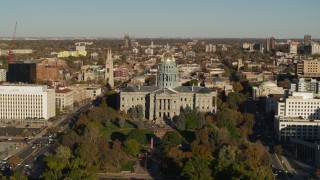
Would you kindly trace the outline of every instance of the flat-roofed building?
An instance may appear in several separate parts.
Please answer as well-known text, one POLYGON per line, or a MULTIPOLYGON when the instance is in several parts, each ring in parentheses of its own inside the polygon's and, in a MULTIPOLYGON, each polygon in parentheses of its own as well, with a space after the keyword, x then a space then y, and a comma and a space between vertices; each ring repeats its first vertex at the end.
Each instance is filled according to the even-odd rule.
POLYGON ((310 139, 319 138, 320 126, 320 99, 315 99, 313 93, 299 92, 293 92, 291 96, 278 101, 274 110, 275 114, 274 123, 275 131, 276 129, 278 139, 284 141, 288 141, 292 137, 299 139, 310 139))
POLYGON ((60 108, 60 110, 64 110, 66 109, 73 108, 74 98, 74 96, 73 91, 67 88, 62 87, 55 90, 56 103, 56 107, 60 108))
POLYGON ((0 87, 0 119, 48 119, 51 117, 55 116, 55 93, 54 89, 49 89, 45 86, 40 86, 32 85, 34 86, 26 85, 4 85, 0 87))

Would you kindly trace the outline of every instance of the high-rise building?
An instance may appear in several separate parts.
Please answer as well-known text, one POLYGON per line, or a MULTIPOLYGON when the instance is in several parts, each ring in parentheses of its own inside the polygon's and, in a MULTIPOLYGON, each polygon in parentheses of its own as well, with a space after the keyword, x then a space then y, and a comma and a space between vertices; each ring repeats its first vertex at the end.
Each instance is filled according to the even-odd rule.
POLYGON ((306 60, 298 61, 296 65, 296 76, 297 74, 299 78, 302 77, 307 79, 314 78, 319 78, 320 76, 320 61, 319 61, 316 59, 312 60, 306 60))
POLYGON ((8 72, 7 81, 13 83, 25 83, 34 84, 36 81, 36 63, 20 62, 13 62, 15 63, 10 63, 8 66, 8 72))
POLYGON ((112 89, 114 86, 114 78, 113 65, 113 61, 111 49, 108 49, 108 53, 105 66, 105 79, 106 83, 110 85, 112 89))
POLYGON ((55 116, 55 93, 54 89, 47 89, 47 86, 33 86, 35 85, 30 86, 22 85, 24 86, 18 85, 7 85, 5 86, 0 86, 0 119, 6 119, 4 120, 13 119, 48 119, 51 117, 55 116))
POLYGON ((306 46, 310 45, 312 41, 311 34, 307 34, 305 35, 304 36, 304 45, 306 46))
POLYGON ((273 37, 269 37, 271 38, 267 38, 266 41, 266 50, 267 52, 275 49, 275 38, 273 37))
POLYGON ((295 92, 313 92, 315 94, 320 94, 320 82, 315 79, 311 79, 310 81, 305 81, 305 79, 303 78, 299 78, 298 82, 292 83, 290 85, 290 91, 295 92))
POLYGON ((297 55, 298 45, 296 42, 291 42, 289 45, 289 53, 295 55, 297 55))
POLYGON ((6 75, 7 77, 7 70, 5 69, 0 69, 0 82, 5 82, 7 80, 6 75))
POLYGON ((262 49, 262 45, 260 44, 255 44, 257 43, 253 44, 253 50, 257 51, 261 51, 262 49))
POLYGON ((273 111, 275 114, 274 124, 278 140, 287 141, 291 138, 304 139, 319 139, 320 135, 319 131, 320 129, 319 123, 320 115, 319 111, 320 103, 320 99, 314 98, 313 93, 299 92, 293 92, 292 95, 279 101, 277 101, 273 111))
POLYGON ((136 36, 130 36, 127 34, 125 34, 124 39, 124 46, 127 48, 132 48, 137 47, 137 43, 135 37, 136 36))
POLYGON ((206 52, 215 52, 216 50, 216 45, 211 44, 207 44, 209 45, 206 45, 206 52))
POLYGON ((128 34, 125 34, 124 37, 124 46, 127 48, 129 48, 130 38, 128 34))
POLYGON ((312 42, 311 45, 311 55, 318 54, 320 54, 320 45, 318 43, 312 42))

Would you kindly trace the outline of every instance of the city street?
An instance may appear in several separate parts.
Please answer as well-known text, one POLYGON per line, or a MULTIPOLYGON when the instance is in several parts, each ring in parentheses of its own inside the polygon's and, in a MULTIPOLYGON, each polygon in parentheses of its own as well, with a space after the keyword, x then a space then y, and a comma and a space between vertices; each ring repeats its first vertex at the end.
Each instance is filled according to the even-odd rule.
MULTIPOLYGON (((49 143, 49 137, 45 134, 47 134, 47 127, 33 138, 29 140, 26 140, 27 143, 25 147, 15 154, 21 159, 20 164, 16 167, 11 170, 16 171, 23 172, 30 175, 35 178, 39 178, 42 168, 42 162, 40 158, 42 158, 48 154, 48 153, 52 153, 54 149, 55 143, 49 143)), ((69 127, 69 123, 73 123, 72 119, 75 117, 78 117, 80 113, 87 111, 92 105, 91 101, 74 110, 68 115, 64 115, 58 120, 54 122, 52 127, 48 128, 60 127, 60 132, 64 132, 69 127)), ((22 141, 13 139, 10 141, 17 142, 22 141)))

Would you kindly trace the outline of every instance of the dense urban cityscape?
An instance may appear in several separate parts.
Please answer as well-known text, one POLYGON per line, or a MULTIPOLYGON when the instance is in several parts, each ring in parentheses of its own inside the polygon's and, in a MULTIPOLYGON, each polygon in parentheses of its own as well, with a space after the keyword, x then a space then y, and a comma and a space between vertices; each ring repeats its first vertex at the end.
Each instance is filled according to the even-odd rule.
MULTIPOLYGON (((129 27, 121 37, 66 36, 62 35, 35 36, 20 35, 26 26, 18 20, 11 22, 10 36, 0 34, 0 180, 57 179, 188 179, 194 180, 223 179, 278 179, 320 179, 320 38, 307 31, 292 38, 279 38, 275 31, 272 36, 239 38, 234 37, 206 37, 202 34, 193 37, 159 36, 152 37, 135 34, 129 27)), ((150 26, 156 25, 150 21, 150 26)))

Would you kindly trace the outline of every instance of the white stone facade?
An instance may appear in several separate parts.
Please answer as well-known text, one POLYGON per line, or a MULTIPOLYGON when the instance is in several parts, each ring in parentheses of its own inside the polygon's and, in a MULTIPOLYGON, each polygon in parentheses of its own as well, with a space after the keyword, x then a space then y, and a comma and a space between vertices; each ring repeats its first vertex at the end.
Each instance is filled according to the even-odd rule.
POLYGON ((30 118, 39 119, 48 119, 51 117, 55 116, 55 93, 54 89, 49 89, 45 86, 19 86, 10 85, 6 86, 0 86, 0 119, 32 119, 30 118))

